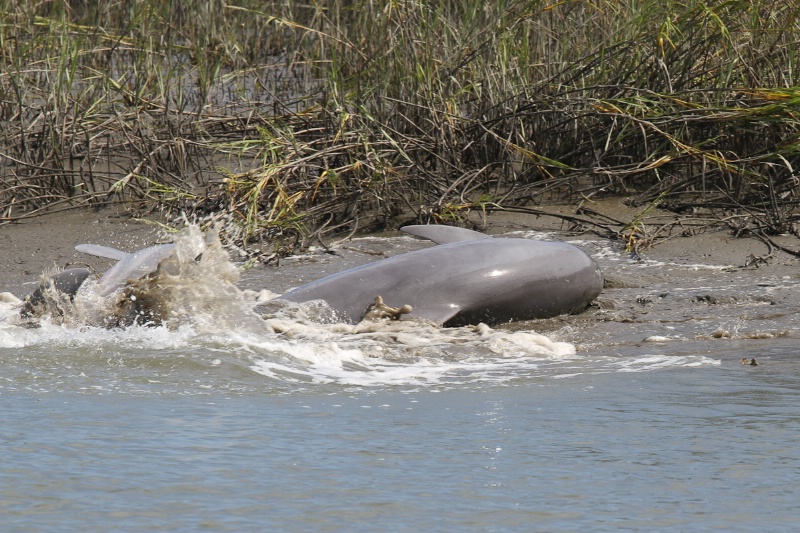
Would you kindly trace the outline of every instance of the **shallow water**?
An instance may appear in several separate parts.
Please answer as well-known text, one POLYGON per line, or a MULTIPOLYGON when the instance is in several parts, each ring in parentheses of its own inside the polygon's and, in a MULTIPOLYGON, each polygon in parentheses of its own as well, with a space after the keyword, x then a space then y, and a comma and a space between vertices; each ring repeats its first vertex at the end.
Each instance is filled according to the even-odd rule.
MULTIPOLYGON (((0 424, 4 459, 0 472, 0 525, 4 531, 210 530, 363 531, 621 531, 792 530, 800 512, 800 456, 796 444, 800 421, 800 373, 797 366, 796 278, 752 279, 751 272, 703 265, 633 261, 602 240, 577 243, 597 258, 609 276, 632 282, 602 295, 614 304, 579 316, 493 328, 440 329, 422 324, 392 324, 359 329, 329 322, 319 309, 268 309, 263 328, 213 328, 213 321, 111 330, 91 325, 43 323, 37 330, 0 322, 0 424), (757 358, 759 366, 741 365, 741 358, 757 358)), ((315 254, 285 263, 281 268, 247 271, 240 286, 280 291, 329 270, 426 245, 408 238, 356 240, 337 255, 315 254)))

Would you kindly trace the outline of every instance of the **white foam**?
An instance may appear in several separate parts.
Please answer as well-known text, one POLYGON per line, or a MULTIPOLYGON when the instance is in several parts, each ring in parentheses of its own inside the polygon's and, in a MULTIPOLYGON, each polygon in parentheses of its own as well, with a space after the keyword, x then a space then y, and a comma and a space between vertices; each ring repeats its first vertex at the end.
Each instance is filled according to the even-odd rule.
POLYGON ((675 367, 695 367, 712 365, 716 366, 721 364, 721 360, 714 359, 703 356, 674 356, 651 354, 637 357, 622 359, 611 363, 610 366, 621 372, 643 372, 675 367))
POLYGON ((0 348, 48 347, 54 350, 83 348, 100 349, 111 347, 123 347, 141 351, 149 350, 154 351, 188 347, 198 335, 191 325, 187 324, 175 329, 170 329, 164 326, 154 327, 138 327, 109 329, 95 326, 76 327, 62 323, 54 323, 49 320, 42 320, 38 327, 30 329, 7 324, 0 326, 0 348))
POLYGON ((246 336, 238 339, 251 355, 253 370, 268 377, 318 383, 335 383, 364 386, 389 385, 412 385, 421 386, 454 382, 496 382, 516 379, 515 370, 527 373, 536 370, 543 361, 557 361, 576 357, 575 346, 569 343, 559 342, 531 332, 506 332, 494 330, 486 326, 445 329, 422 322, 403 321, 370 323, 353 326, 344 324, 316 324, 300 321, 294 322, 278 319, 267 319, 281 333, 268 336, 246 336))

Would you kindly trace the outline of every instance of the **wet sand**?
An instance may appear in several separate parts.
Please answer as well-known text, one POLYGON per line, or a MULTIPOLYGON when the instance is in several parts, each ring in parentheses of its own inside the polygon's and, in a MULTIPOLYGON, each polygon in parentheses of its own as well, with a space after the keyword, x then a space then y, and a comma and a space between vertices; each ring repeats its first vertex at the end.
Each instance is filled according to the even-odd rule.
MULTIPOLYGON (((169 240, 158 218, 137 218, 122 209, 82 210, 43 216, 21 222, 0 226, 0 247, 3 251, 0 276, 0 288, 8 290, 49 268, 88 264, 92 266, 105 265, 103 261, 93 261, 91 257, 74 251, 75 245, 83 243, 103 244, 130 251, 169 240)), ((641 258, 741 267, 746 264, 749 256, 762 257, 769 253, 769 247, 757 238, 734 238, 730 230, 723 228, 712 228, 703 233, 687 237, 677 237, 653 247, 640 249, 641 258)), ((555 232, 564 240, 581 238, 581 235, 592 236, 591 232, 580 233, 569 231, 568 224, 557 218, 520 213, 493 213, 484 218, 475 214, 471 219, 476 228, 494 235, 515 231, 537 230, 555 232)), ((767 262, 760 262, 755 272, 782 271, 791 276, 799 263, 797 258, 775 249, 767 262)), ((594 210, 611 215, 620 220, 629 220, 638 212, 613 199, 600 204, 591 204, 594 210)), ((674 219, 676 215, 655 209, 642 219, 647 226, 654 228, 674 219)), ((550 206, 541 208, 552 213, 573 214, 573 206, 550 206)), ((783 240, 789 248, 800 248, 800 241, 791 236, 783 240)), ((618 241, 620 248, 625 244, 618 241)))
POLYGON ((132 251, 164 241, 164 233, 157 219, 142 220, 134 218, 123 210, 107 209, 101 211, 91 210, 81 210, 42 216, 17 223, 0 226, 0 247, 3 251, 0 260, 0 292, 10 292, 20 297, 24 296, 37 281, 43 271, 57 267, 87 266, 102 271, 108 267, 109 261, 77 252, 73 247, 83 243, 103 244, 127 251, 132 251))
MULTIPOLYGON (((137 218, 122 209, 82 210, 43 216, 17 223, 0 226, 0 247, 3 251, 0 274, 0 292, 7 291, 19 295, 20 287, 33 283, 44 270, 56 267, 87 266, 100 269, 107 268, 108 261, 77 252, 73 248, 80 243, 101 244, 131 251, 171 240, 163 228, 163 221, 156 218, 137 218)), ((746 267, 755 283, 762 277, 785 276, 800 277, 798 259, 779 250, 770 250, 766 244, 754 237, 734 238, 730 230, 723 228, 711 228, 703 233, 686 237, 676 237, 654 247, 639 249, 640 257, 645 260, 662 261, 689 265, 698 264, 725 266, 740 270, 759 257, 765 259, 746 267)), ((497 235, 515 231, 532 230, 554 232, 557 238, 564 240, 598 238, 595 233, 570 231, 567 223, 555 217, 518 213, 493 213, 484 218, 475 214, 471 219, 475 227, 490 234, 497 235)), ((619 201, 612 200, 592 205, 593 209, 621 220, 629 220, 638 212, 625 206, 619 201)), ((675 218, 673 214, 655 209, 641 219, 649 227, 655 228, 675 218)), ((647 285, 649 276, 636 277, 628 273, 625 280, 616 279, 614 271, 605 273, 612 284, 647 285)), ((575 208, 569 206, 550 206, 541 208, 553 213, 572 214, 575 208)), ((800 248, 800 241, 791 236, 782 241, 790 248, 800 248)), ((623 251, 624 242, 617 240, 616 245, 623 251)), ((385 235, 397 235, 393 231, 385 235)))

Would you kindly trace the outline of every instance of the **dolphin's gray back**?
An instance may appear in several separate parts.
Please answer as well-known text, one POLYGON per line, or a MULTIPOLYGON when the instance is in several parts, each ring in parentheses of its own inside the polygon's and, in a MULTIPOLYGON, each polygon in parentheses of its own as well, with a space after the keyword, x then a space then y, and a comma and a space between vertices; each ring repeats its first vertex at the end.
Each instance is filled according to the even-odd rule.
POLYGON ((483 238, 476 240, 459 241, 400 255, 335 274, 283 294, 282 299, 296 302, 324 300, 346 321, 357 322, 376 296, 381 296, 387 305, 396 307, 409 304, 414 308, 409 316, 422 318, 449 325, 481 322, 492 323, 548 317, 583 310, 602 290, 602 276, 595 262, 579 249, 566 243, 537 241, 525 239, 483 238))
POLYGON ((91 272, 88 268, 73 268, 53 274, 39 282, 37 286, 25 299, 20 315, 23 318, 38 316, 48 311, 54 311, 48 303, 58 304, 58 294, 63 295, 72 301, 83 282, 90 276, 91 272))

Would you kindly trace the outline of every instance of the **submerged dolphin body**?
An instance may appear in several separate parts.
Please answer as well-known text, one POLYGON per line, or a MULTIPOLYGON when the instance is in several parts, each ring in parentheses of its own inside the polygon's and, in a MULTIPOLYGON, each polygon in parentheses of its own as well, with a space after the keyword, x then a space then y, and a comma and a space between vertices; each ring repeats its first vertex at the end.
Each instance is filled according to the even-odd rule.
POLYGON ((23 318, 37 316, 54 307, 59 313, 59 301, 52 299, 61 293, 71 301, 84 281, 88 278, 91 272, 85 268, 74 268, 55 273, 40 280, 36 287, 25 299, 19 315, 23 318), (55 306, 50 306, 51 301, 55 306))
MULTIPOLYGON (((82 244, 75 247, 77 251, 100 257, 112 259, 118 261, 97 281, 96 292, 101 296, 106 296, 125 286, 128 280, 138 279, 156 270, 160 262, 174 253, 174 245, 170 244, 153 246, 138 251, 134 253, 129 253, 110 247, 91 244, 82 244)), ((91 271, 85 268, 75 268, 56 273, 42 280, 37 286, 26 298, 26 303, 22 311, 23 315, 28 314, 34 314, 34 309, 45 301, 47 290, 53 290, 70 298, 74 298, 81 286, 90 275, 91 271)))
MULTIPOLYGON (((90 244, 76 245, 76 250, 96 256, 112 259, 118 261, 95 284, 95 294, 105 297, 125 287, 129 280, 136 280, 156 271, 160 263, 174 253, 174 245, 170 244, 149 247, 130 254, 111 247, 90 244)), ((72 302, 83 284, 92 275, 88 268, 72 268, 43 277, 32 292, 25 299, 19 315, 24 319, 33 318, 49 313, 64 314, 63 306, 67 301, 72 302)))
POLYGON ((516 238, 495 238, 469 230, 444 226, 409 226, 401 229, 408 233, 435 241, 439 246, 403 254, 337 273, 287 292, 279 298, 294 302, 323 300, 338 313, 338 319, 353 323, 359 321, 378 295, 386 304, 395 306, 410 305, 413 309, 407 316, 427 319, 442 325, 452 326, 482 322, 489 324, 548 317, 583 311, 600 293, 603 286, 603 277, 597 264, 576 246, 561 242, 550 242, 516 238))

